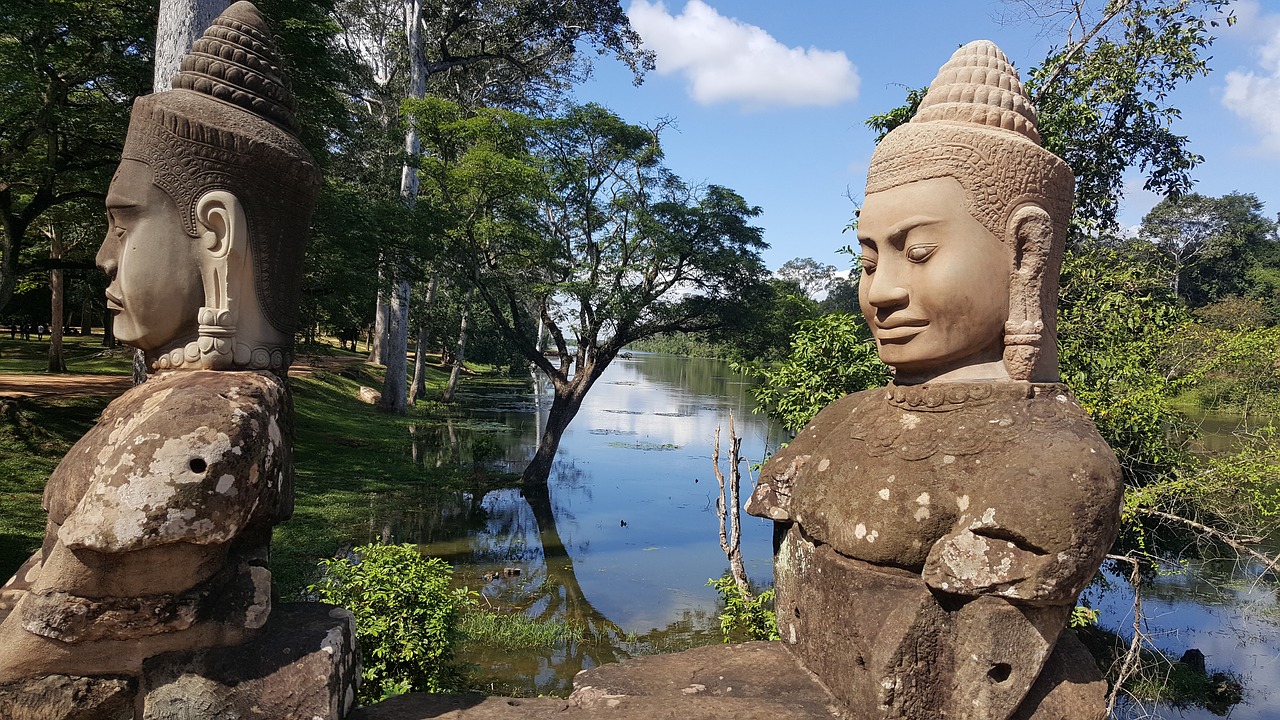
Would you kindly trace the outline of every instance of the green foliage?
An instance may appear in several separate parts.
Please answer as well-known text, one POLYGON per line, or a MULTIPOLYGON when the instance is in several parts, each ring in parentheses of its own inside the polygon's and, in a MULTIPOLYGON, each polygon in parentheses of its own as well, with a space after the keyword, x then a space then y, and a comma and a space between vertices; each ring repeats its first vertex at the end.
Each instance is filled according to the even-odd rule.
MULTIPOLYGON (((906 96, 902 105, 891 109, 884 113, 873 115, 865 121, 865 125, 876 132, 875 142, 879 143, 887 134, 897 127, 910 121, 918 109, 929 87, 913 88, 903 86, 906 92, 906 96)), ((856 228, 856 214, 855 219, 848 229, 856 228)))
POLYGON ((1183 417, 1173 408, 1172 399, 1184 382, 1177 379, 1169 365, 1170 350, 1191 319, 1173 298, 1167 278, 1156 265, 1143 259, 1148 247, 1139 244, 1120 249, 1093 244, 1068 253, 1064 261, 1058 319, 1061 377, 1096 423, 1100 433, 1116 452, 1130 484, 1142 484, 1166 475, 1186 459, 1185 449, 1178 438, 1190 434, 1183 417))
POLYGON ((1276 222, 1262 214, 1263 204, 1254 194, 1233 193, 1216 198, 1194 193, 1161 201, 1143 219, 1140 235, 1158 248, 1171 274, 1175 292, 1189 307, 1196 308, 1233 296, 1266 299, 1270 289, 1259 280, 1259 274, 1280 267, 1276 253, 1276 222))
POLYGON ((1166 196, 1183 194, 1191 189, 1191 170, 1204 159, 1188 149, 1188 140, 1171 129, 1181 112, 1173 105, 1172 92, 1193 78, 1208 75, 1212 29, 1235 20, 1224 11, 1229 0, 1159 0, 1155 2, 1107 3, 1091 26, 1077 29, 1082 37, 1066 41, 1024 78, 1038 113, 1045 147, 1068 162, 1076 176, 1073 228, 1077 239, 1114 227, 1128 169, 1137 166, 1144 176, 1144 189, 1166 196))
POLYGON ((705 334, 676 332, 660 334, 630 343, 627 348, 632 350, 688 357, 713 358, 721 359, 728 358, 734 351, 728 344, 709 340, 705 334))
POLYGON ((1280 495, 1276 491, 1276 482, 1280 475, 1280 426, 1269 425, 1242 438, 1241 446, 1232 453, 1191 458, 1172 476, 1162 481, 1128 489, 1126 495, 1125 516, 1135 518, 1145 510, 1155 510, 1176 514, 1241 537, 1269 534, 1280 521, 1280 495))
POLYGON ((5 2, 0 10, 0 179, 0 248, 0 310, 8 303, 18 278, 29 266, 31 257, 22 254, 29 245, 38 242, 32 230, 55 208, 74 209, 75 219, 63 217, 61 223, 100 224, 101 206, 112 171, 118 164, 133 98, 150 91, 157 4, 148 0, 79 0, 68 2, 5 2))
POLYGON ((731 575, 726 574, 720 578, 709 580, 707 584, 718 592, 726 610, 720 615, 721 627, 724 642, 759 640, 780 640, 777 628, 776 614, 772 608, 774 599, 774 590, 770 589, 760 593, 750 600, 745 597, 731 575))
POLYGON ((795 280, 772 278, 752 290, 747 311, 741 314, 737 322, 715 332, 711 336, 729 346, 728 357, 737 361, 776 361, 786 356, 792 335, 798 323, 816 318, 819 314, 818 304, 805 291, 803 285, 795 280))
POLYGON ((362 703, 373 702, 400 691, 447 692, 462 688, 462 674, 454 659, 455 648, 460 638, 459 625, 463 612, 475 603, 471 590, 450 588, 453 569, 443 560, 423 557, 414 545, 368 545, 355 549, 356 560, 340 558, 319 561, 324 577, 309 589, 326 601, 349 609, 355 615, 357 640, 360 646, 363 683, 360 691, 362 703))
POLYGON ((1084 605, 1077 605, 1073 609, 1068 622, 1069 627, 1076 628, 1091 626, 1097 623, 1099 616, 1099 611, 1084 605))
POLYGON ((582 641, 586 635, 581 627, 560 621, 537 621, 519 613, 498 613, 475 610, 462 615, 460 626, 464 644, 480 646, 494 650, 509 651, 536 648, 552 648, 559 644, 582 641))
POLYGON ((791 340, 791 351, 787 358, 775 366, 753 366, 744 369, 763 380, 753 391, 758 404, 787 428, 794 431, 802 427, 826 405, 847 394, 885 384, 890 378, 889 370, 879 359, 868 329, 860 319, 848 313, 833 313, 801 322, 791 340))
POLYGON ((1195 394, 1200 405, 1209 409, 1238 411, 1245 415, 1273 412, 1280 408, 1280 326, 1224 329, 1196 325, 1188 329, 1180 344, 1188 347, 1192 370, 1186 374, 1186 382, 1195 384, 1195 394))

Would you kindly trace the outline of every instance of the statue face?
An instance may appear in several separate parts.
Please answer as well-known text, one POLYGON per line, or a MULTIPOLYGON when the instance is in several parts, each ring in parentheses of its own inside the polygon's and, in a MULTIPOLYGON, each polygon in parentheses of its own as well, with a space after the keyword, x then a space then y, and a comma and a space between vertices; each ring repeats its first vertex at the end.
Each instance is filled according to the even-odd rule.
POLYGON ((153 183, 150 167, 139 161, 124 159, 111 183, 106 202, 109 228, 95 261, 111 280, 106 293, 108 308, 114 316, 114 335, 123 342, 149 352, 155 352, 197 337, 197 313, 204 300, 197 255, 198 241, 186 235, 175 203, 153 183))
POLYGON ((945 177, 911 183, 867 195, 860 214, 858 234, 862 250, 863 272, 858 296, 883 361, 894 367, 898 382, 921 382, 933 379, 966 379, 1002 375, 1003 331, 1008 312, 1011 257, 1007 247, 967 212, 963 187, 955 179, 945 177), (984 371, 974 371, 973 366, 986 366, 984 371), (983 374, 995 367, 994 374, 983 374))

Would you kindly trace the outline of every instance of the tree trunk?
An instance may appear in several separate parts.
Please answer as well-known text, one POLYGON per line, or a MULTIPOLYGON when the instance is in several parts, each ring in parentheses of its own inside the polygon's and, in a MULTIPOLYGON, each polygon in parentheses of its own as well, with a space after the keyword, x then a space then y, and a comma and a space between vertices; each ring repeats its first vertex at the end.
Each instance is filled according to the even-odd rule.
POLYGON ((145 382, 148 377, 147 366, 144 352, 136 348, 133 354, 132 369, 132 382, 135 387, 145 382))
MULTIPOLYGON (((533 458, 522 474, 522 482, 526 489, 532 486, 546 486, 561 437, 579 410, 591 383, 583 382, 580 386, 578 378, 565 384, 556 383, 555 396, 533 458)), ((583 373, 582 378, 588 377, 583 373)))
POLYGON ((434 302, 437 290, 438 276, 433 276, 428 286, 427 293, 423 303, 423 319, 420 325, 415 351, 414 373, 409 396, 409 404, 413 405, 426 394, 425 381, 425 360, 426 348, 429 337, 428 322, 426 316, 434 302))
POLYGON ((410 297, 410 282, 403 280, 399 280, 393 290, 390 300, 388 314, 389 319, 386 348, 386 355, 383 359, 386 370, 381 403, 382 409, 397 414, 405 414, 407 410, 407 352, 408 312, 410 297))
POLYGON ((374 324, 370 341, 370 352, 368 361, 377 364, 384 364, 387 351, 386 345, 387 341, 387 327, 389 323, 389 307, 386 301, 386 293, 382 288, 381 282, 384 278, 384 273, 380 269, 379 274, 380 285, 377 295, 374 324))
MULTIPOLYGON (((394 262, 390 265, 395 271, 396 284, 390 302, 383 362, 388 367, 382 396, 385 409, 401 414, 407 411, 406 361, 409 325, 408 321, 409 281, 401 278, 403 263, 394 262)), ((405 0, 405 31, 410 60, 409 97, 421 99, 425 96, 426 70, 421 47, 421 0, 405 0)), ((400 191, 402 199, 409 208, 414 206, 418 193, 417 166, 407 161, 403 164, 400 191)), ((405 138, 406 158, 415 158, 420 150, 420 140, 415 128, 411 124, 405 138)))
POLYGON ((86 297, 81 303, 80 312, 80 330, 82 336, 90 336, 92 331, 91 310, 91 303, 90 299, 86 297))
MULTIPOLYGON (((67 372, 63 354, 64 290, 64 271, 60 269, 50 270, 51 310, 50 337, 47 370, 53 373, 62 373, 67 372)), ((50 240, 50 259, 55 260, 60 259, 63 251, 61 237, 51 224, 47 233, 50 240)))
POLYGON ((442 398, 446 402, 453 402, 460 373, 464 363, 471 307, 471 298, 475 291, 469 294, 467 302, 462 311, 458 343, 448 384, 442 398))
POLYGON ((116 346, 116 342, 113 331, 113 317, 110 311, 104 309, 103 324, 104 330, 102 344, 105 347, 112 348, 116 346))
POLYGON ((231 0, 161 0, 155 47, 155 55, 153 81, 153 93, 171 89, 172 78, 179 72, 182 58, 213 20, 230 6, 231 0))

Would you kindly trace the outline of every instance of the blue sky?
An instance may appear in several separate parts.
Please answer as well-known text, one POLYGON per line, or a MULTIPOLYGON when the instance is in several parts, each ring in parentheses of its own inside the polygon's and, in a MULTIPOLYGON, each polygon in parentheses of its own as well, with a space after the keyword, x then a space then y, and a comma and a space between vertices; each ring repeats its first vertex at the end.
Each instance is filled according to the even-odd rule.
MULTIPOLYGON (((855 240, 842 232, 855 207, 846 194, 860 201, 874 136, 863 125, 867 117, 902 103, 904 87, 926 86, 957 46, 982 37, 996 42, 1022 72, 1040 60, 1065 34, 1019 18, 1023 2, 996 0, 901 0, 875 3, 852 0, 668 0, 623 0, 634 25, 657 55, 658 68, 638 88, 631 85, 629 72, 618 63, 601 57, 593 79, 577 91, 578 100, 603 103, 630 122, 647 123, 666 116, 676 121, 663 137, 668 166, 687 180, 729 186, 765 211, 758 220, 771 247, 764 259, 773 270, 792 257, 808 257, 844 268, 850 260, 836 250, 855 240)), ((1211 50, 1213 73, 1193 81, 1172 98, 1184 117, 1174 127, 1206 161, 1194 171, 1197 192, 1216 196, 1235 191, 1256 193, 1271 217, 1280 211, 1280 1, 1245 0, 1231 4, 1239 22, 1219 29, 1211 50)), ((1144 191, 1135 176, 1121 216, 1122 223, 1135 226, 1159 198, 1144 191)))

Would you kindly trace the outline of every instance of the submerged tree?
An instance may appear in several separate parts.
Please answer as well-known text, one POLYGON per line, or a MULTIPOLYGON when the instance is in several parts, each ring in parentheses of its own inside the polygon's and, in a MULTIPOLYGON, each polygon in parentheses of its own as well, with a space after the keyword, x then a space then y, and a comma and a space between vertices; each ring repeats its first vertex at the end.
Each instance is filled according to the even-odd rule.
POLYGON ((555 394, 538 450, 523 476, 527 485, 545 485, 561 437, 593 384, 628 343, 662 333, 709 330, 723 325, 739 299, 759 285, 766 271, 758 254, 764 246, 761 230, 749 223, 761 210, 722 186, 695 187, 685 183, 660 164, 659 130, 630 124, 595 104, 572 108, 562 117, 536 121, 514 113, 492 110, 470 116, 456 105, 432 100, 412 108, 431 155, 423 158, 422 174, 436 200, 452 218, 447 258, 457 274, 471 283, 504 337, 550 379, 555 394), (553 361, 541 352, 543 332, 550 337, 557 354, 553 361))

